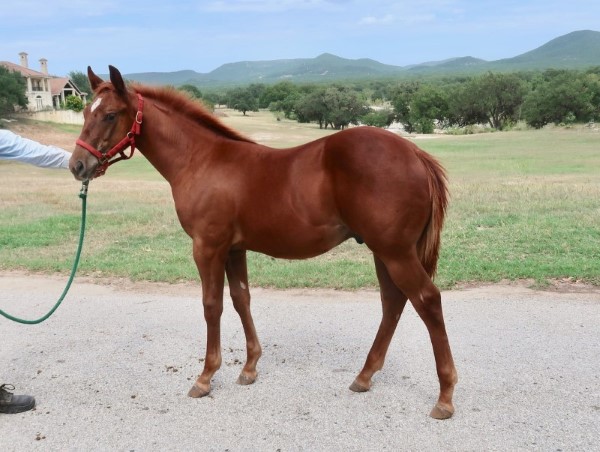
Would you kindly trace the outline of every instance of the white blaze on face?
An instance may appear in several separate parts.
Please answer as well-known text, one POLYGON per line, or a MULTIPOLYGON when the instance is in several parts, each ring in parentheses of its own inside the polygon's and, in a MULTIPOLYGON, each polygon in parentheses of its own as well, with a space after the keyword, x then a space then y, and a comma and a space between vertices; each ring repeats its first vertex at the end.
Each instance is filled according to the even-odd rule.
POLYGON ((101 104, 102 100, 102 98, 97 98, 93 104, 92 104, 91 108, 91 112, 95 112, 93 111, 101 104))

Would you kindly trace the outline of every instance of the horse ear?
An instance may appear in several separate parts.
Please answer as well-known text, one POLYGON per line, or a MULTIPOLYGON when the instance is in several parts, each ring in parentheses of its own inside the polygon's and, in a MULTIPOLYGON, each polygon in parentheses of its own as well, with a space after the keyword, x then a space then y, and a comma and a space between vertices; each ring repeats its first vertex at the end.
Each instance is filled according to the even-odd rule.
POLYGON ((113 66, 109 65, 110 78, 111 82, 115 88, 118 93, 123 95, 127 92, 126 88, 125 83, 118 69, 113 66))
POLYGON ((92 89, 92 91, 95 91, 98 86, 102 83, 103 83, 103 80, 94 73, 90 66, 88 66, 87 70, 89 82, 90 82, 90 86, 92 89))

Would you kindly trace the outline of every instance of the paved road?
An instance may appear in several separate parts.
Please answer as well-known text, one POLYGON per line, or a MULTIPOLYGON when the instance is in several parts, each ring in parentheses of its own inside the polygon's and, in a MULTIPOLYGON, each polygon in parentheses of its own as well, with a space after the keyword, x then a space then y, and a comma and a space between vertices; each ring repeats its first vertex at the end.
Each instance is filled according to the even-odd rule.
MULTIPOLYGON (((253 312, 264 352, 256 384, 246 387, 234 384, 245 356, 242 328, 229 302, 222 321, 223 366, 214 379, 211 396, 194 400, 185 396, 200 368, 205 332, 198 289, 187 286, 139 285, 117 282, 108 286, 76 281, 70 295, 52 318, 39 326, 22 326, 0 319, 0 378, 37 397, 37 410, 15 415, 0 415, 0 451, 61 450, 245 450, 268 451, 325 450, 329 451, 390 450, 598 450, 600 431, 600 290, 583 293, 538 292, 518 287, 485 287, 444 293, 446 319, 460 380, 455 393, 456 415, 449 421, 434 421, 427 416, 438 392, 433 359, 426 331, 411 307, 407 307, 389 352, 385 368, 375 377, 373 390, 362 395, 346 389, 362 365, 378 325, 380 309, 376 291, 351 292, 299 290, 291 291, 253 290, 253 312)), ((0 306, 8 311, 33 317, 45 312, 62 290, 63 279, 0 273, 0 306)))

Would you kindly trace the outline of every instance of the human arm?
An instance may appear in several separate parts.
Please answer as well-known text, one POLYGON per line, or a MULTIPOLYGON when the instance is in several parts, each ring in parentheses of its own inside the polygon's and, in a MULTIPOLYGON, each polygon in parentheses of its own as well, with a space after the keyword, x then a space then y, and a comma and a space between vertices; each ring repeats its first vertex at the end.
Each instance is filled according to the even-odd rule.
POLYGON ((44 145, 35 141, 24 138, 7 130, 0 130, 0 159, 15 160, 20 162, 27 163, 40 167, 49 168, 67 168, 71 154, 63 149, 53 146, 44 145))

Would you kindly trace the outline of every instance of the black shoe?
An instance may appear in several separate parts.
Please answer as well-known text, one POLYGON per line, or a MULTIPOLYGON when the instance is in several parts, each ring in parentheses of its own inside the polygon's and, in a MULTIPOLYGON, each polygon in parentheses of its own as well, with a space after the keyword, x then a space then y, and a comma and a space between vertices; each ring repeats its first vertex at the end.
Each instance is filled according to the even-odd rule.
POLYGON ((35 405, 35 401, 34 397, 26 395, 14 395, 8 391, 13 391, 15 388, 11 385, 4 384, 0 386, 0 413, 13 414, 27 411, 33 409, 35 405))

